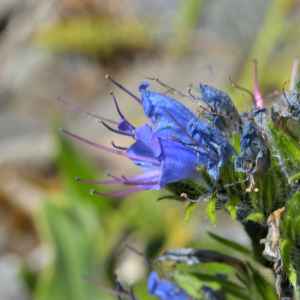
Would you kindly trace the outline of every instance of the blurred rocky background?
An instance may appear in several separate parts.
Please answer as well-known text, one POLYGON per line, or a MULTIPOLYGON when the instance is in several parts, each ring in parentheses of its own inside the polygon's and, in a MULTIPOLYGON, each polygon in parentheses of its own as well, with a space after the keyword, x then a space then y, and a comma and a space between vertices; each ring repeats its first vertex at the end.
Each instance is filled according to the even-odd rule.
MULTIPOLYGON (((124 198, 111 199, 89 195, 90 185, 75 182, 74 176, 105 180, 107 170, 118 176, 138 174, 131 163, 123 158, 116 157, 59 134, 58 129, 61 125, 69 131, 109 147, 112 140, 119 145, 130 145, 131 141, 108 131, 94 119, 89 118, 56 101, 58 96, 79 107, 108 118, 119 120, 109 90, 114 91, 122 112, 133 124, 140 125, 146 120, 142 109, 135 101, 105 78, 108 74, 138 96, 137 86, 145 80, 142 75, 158 78, 163 82, 183 92, 191 83, 197 87, 199 83, 214 84, 207 66, 212 67, 220 87, 228 92, 240 110, 245 110, 242 96, 235 92, 227 80, 228 76, 244 87, 253 90, 253 57, 259 60, 259 83, 263 94, 282 89, 282 84, 289 79, 293 60, 300 52, 300 2, 296 0, 211 0, 162 0, 0 0, 0 264, 0 300, 53 299, 115 299, 105 292, 81 279, 83 273, 109 285, 113 285, 113 270, 118 269, 125 283, 136 282, 136 294, 146 300, 145 286, 136 281, 148 270, 137 257, 124 253, 120 246, 123 240, 128 240, 151 258, 167 249, 188 246, 195 246, 213 249, 214 245, 204 236, 208 230, 250 246, 242 227, 225 215, 215 229, 205 215, 205 202, 196 206, 196 212, 187 226, 183 226, 185 205, 174 202, 156 202, 158 192, 144 192, 124 198)), ((151 81, 153 90, 162 92, 164 88, 151 81)), ((195 105, 185 100, 185 104, 194 109, 195 105)), ((112 191, 111 185, 101 190, 112 191)))

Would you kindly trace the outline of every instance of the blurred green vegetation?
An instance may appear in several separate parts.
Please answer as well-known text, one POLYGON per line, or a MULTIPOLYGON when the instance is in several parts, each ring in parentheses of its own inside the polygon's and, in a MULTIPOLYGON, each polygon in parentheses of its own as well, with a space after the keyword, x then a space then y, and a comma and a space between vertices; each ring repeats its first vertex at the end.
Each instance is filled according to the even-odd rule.
MULTIPOLYGON (((204 205, 189 204, 184 217, 185 208, 168 201, 155 202, 162 195, 155 191, 145 192, 123 198, 114 199, 89 195, 88 191, 95 186, 75 182, 75 176, 96 180, 98 168, 82 154, 80 154, 69 145, 65 136, 54 134, 58 151, 56 163, 61 189, 55 193, 48 195, 38 214, 36 222, 42 242, 46 245, 52 260, 43 271, 41 275, 27 273, 36 300, 59 299, 115 299, 115 297, 81 278, 84 274, 110 286, 114 286, 113 273, 116 268, 121 243, 129 237, 139 241, 144 245, 144 253, 152 259, 166 249, 181 247, 194 247, 220 250, 220 242, 224 253, 237 255, 238 247, 223 240, 215 241, 212 236, 205 240, 196 239, 197 218, 203 218, 204 205)), ((112 57, 116 52, 124 50, 156 49, 155 41, 157 30, 154 25, 139 20, 119 21, 95 16, 72 16, 58 22, 53 26, 38 29, 33 39, 35 44, 55 52, 74 52, 86 54, 104 61, 112 57)), ((240 66, 239 85, 252 90, 254 74, 253 58, 259 59, 260 88, 265 92, 280 87, 289 78, 295 53, 300 52, 299 33, 300 26, 296 26, 293 20, 289 21, 288 17, 296 1, 292 0, 275 0, 270 2, 263 24, 253 44, 249 46, 249 53, 240 66)), ((165 55, 182 58, 189 53, 190 40, 204 10, 206 1, 187 0, 181 2, 174 28, 174 34, 164 47, 165 55)), ((216 273, 225 273, 230 275, 230 280, 241 283, 230 267, 218 264, 198 266, 197 271, 204 271, 208 274, 183 276, 179 271, 174 271, 174 279, 183 286, 187 280, 194 281, 196 286, 205 282, 213 287, 227 289, 231 295, 227 299, 237 299, 230 282, 212 277, 216 273)), ((255 291, 253 295, 259 295, 264 299, 275 299, 274 291, 260 274, 252 268, 252 280, 255 291)), ((146 290, 145 278, 134 285, 137 296, 145 300, 151 299, 146 290)), ((285 264, 292 267, 290 260, 292 242, 286 240, 281 242, 285 264)), ((217 202, 212 199, 207 206, 206 213, 216 226, 215 206, 217 202)), ((242 97, 236 94, 228 83, 224 90, 237 100, 239 109, 243 108, 242 97)), ((248 219, 261 224, 265 221, 261 212, 255 211, 248 215, 248 219)), ((276 183, 269 174, 265 184, 276 193, 276 183)), ((236 202, 232 201, 227 209, 234 220, 236 217, 236 202)), ((247 260, 253 260, 252 251, 242 247, 247 260)), ((239 298, 247 299, 243 291, 237 288, 239 298)), ((107 192, 107 187, 96 186, 97 191, 107 192)), ((272 168, 279 173, 278 165, 273 162, 272 168)), ((234 143, 238 151, 239 143, 237 138, 234 143)), ((261 188, 256 195, 261 200, 261 188)), ((290 268, 290 276, 294 276, 294 270, 290 268)))
POLYGON ((117 51, 132 50, 152 49, 153 45, 154 32, 154 28, 150 27, 147 23, 137 20, 130 20, 124 21, 111 19, 95 15, 82 16, 74 16, 64 19, 49 27, 39 28, 35 33, 33 38, 34 44, 52 51, 61 53, 66 52, 72 52, 86 54, 98 59, 104 61, 112 57, 117 51))

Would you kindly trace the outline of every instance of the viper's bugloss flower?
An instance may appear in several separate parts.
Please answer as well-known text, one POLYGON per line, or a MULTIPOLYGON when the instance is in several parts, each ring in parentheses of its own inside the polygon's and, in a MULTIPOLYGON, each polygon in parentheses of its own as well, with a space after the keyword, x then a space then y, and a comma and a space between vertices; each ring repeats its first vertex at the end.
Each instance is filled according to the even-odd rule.
POLYGON ((219 169, 223 163, 230 163, 231 157, 235 155, 235 151, 221 132, 213 125, 200 120, 192 111, 177 101, 162 94, 152 92, 147 90, 149 83, 142 83, 139 87, 139 89, 142 93, 143 104, 145 113, 149 121, 154 127, 158 135, 162 137, 168 138, 172 136, 174 141, 179 141, 185 148, 193 150, 201 158, 205 161, 204 165, 207 166, 207 170, 210 176, 216 180, 218 180, 219 169))
POLYGON ((193 298, 190 296, 183 290, 174 283, 165 279, 161 279, 155 271, 152 271, 148 277, 148 290, 149 294, 162 300, 190 300, 193 298))
POLYGON ((206 85, 200 84, 200 88, 202 97, 205 102, 208 106, 211 112, 205 112, 201 114, 207 118, 226 136, 232 136, 234 130, 240 137, 242 133, 242 122, 241 118, 238 113, 238 112, 228 94, 224 92, 210 86, 206 85))
POLYGON ((244 122, 243 129, 243 133, 242 138, 240 142, 240 149, 243 154, 236 157, 235 162, 235 169, 240 172, 248 174, 256 172, 263 172, 267 170, 270 166, 270 152, 262 136, 258 127, 252 120, 244 122))
MULTIPOLYGON (((271 139, 271 133, 267 121, 268 110, 264 108, 262 96, 260 92, 258 84, 257 61, 254 59, 254 108, 252 109, 250 114, 251 120, 243 120, 243 131, 240 143, 240 147, 242 154, 236 157, 235 162, 235 167, 236 171, 243 172, 249 175, 256 172, 258 173, 266 171, 270 166, 270 152, 266 144, 266 140, 271 139)), ((248 114, 244 114, 244 116, 248 116, 248 114)))
MULTIPOLYGON (((233 148, 219 130, 212 125, 200 120, 196 114, 180 103, 173 99, 161 94, 148 91, 149 84, 145 82, 138 87, 142 95, 142 101, 130 93, 138 102, 142 104, 146 115, 152 127, 146 124, 136 128, 129 123, 119 110, 116 100, 112 92, 113 98, 122 121, 119 123, 88 113, 91 116, 101 119, 103 124, 113 132, 131 137, 136 140, 134 144, 127 149, 119 147, 115 150, 106 147, 87 140, 62 129, 60 130, 75 138, 91 145, 110 152, 130 158, 134 164, 145 172, 142 174, 130 177, 117 178, 111 175, 115 179, 107 181, 93 181, 76 178, 79 181, 95 184, 114 184, 119 183, 130 186, 137 186, 130 190, 116 193, 104 194, 92 190, 91 193, 108 196, 118 196, 125 195, 144 190, 156 190, 164 188, 165 184, 176 182, 187 179, 200 177, 199 172, 199 167, 204 164, 210 176, 217 181, 219 177, 219 170, 223 163, 230 163, 232 157, 235 153, 233 148), (105 122, 109 122, 118 126, 118 130, 110 128, 105 122)), ((85 112, 60 99, 58 100, 82 112, 85 112)), ((118 84, 123 90, 128 91, 118 84)))

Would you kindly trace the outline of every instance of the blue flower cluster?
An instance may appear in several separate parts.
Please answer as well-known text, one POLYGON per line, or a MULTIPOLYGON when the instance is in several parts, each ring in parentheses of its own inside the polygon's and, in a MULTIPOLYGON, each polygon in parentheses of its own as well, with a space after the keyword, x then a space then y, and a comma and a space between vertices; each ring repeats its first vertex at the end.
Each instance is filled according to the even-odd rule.
MULTIPOLYGON (((251 173, 265 171, 269 168, 270 154, 261 132, 262 127, 256 124, 254 119, 258 115, 257 110, 259 110, 261 119, 266 109, 255 106, 250 115, 245 114, 246 121, 239 115, 232 101, 226 93, 207 85, 200 84, 201 98, 207 105, 207 109, 202 113, 203 117, 209 119, 210 123, 203 121, 192 111, 177 101, 165 95, 158 93, 149 90, 149 83, 145 82, 140 84, 141 99, 134 95, 107 75, 110 80, 134 98, 143 108, 150 125, 144 124, 136 128, 122 114, 113 93, 111 92, 118 112, 123 121, 119 123, 84 111, 59 98, 58 100, 77 110, 93 117, 98 118, 103 125, 115 133, 125 135, 134 139, 134 143, 128 148, 117 147, 113 143, 114 149, 108 148, 77 136, 65 130, 60 130, 82 141, 106 151, 127 157, 139 168, 144 172, 140 175, 118 178, 112 175, 113 179, 106 181, 94 181, 76 178, 79 181, 95 184, 115 184, 119 183, 135 187, 130 190, 108 194, 103 194, 91 189, 91 193, 107 196, 121 196, 144 190, 153 190, 164 189, 166 184, 177 182, 187 179, 201 180, 199 170, 201 166, 205 166, 210 177, 217 183, 219 179, 220 168, 225 164, 231 164, 233 156, 238 155, 228 141, 235 131, 241 139, 241 145, 242 155, 237 156, 235 160, 235 167, 237 171, 246 173, 248 177, 252 177, 251 173), (110 127, 107 123, 117 125, 117 130, 110 127)), ((256 98, 254 103, 259 103, 264 106, 257 85, 255 91, 256 98)), ((204 199, 205 195, 202 199, 192 200, 197 202, 204 199)))

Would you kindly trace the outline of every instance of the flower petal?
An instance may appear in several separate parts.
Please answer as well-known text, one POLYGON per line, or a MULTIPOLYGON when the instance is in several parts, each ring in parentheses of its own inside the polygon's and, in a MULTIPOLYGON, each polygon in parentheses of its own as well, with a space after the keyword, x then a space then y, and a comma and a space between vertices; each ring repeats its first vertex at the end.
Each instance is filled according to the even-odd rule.
POLYGON ((162 154, 156 159, 162 161, 162 169, 161 176, 159 182, 161 188, 164 188, 164 185, 168 183, 181 181, 189 178, 193 176, 197 167, 203 164, 207 166, 207 159, 200 155, 196 153, 195 149, 190 149, 177 142, 170 140, 162 139, 160 140, 162 147, 162 154))
POLYGON ((125 119, 123 119, 118 125, 118 130, 121 132, 128 134, 132 134, 133 132, 133 126, 125 119))
POLYGON ((175 100, 164 95, 145 90, 142 89, 142 97, 144 110, 146 115, 150 122, 155 128, 156 132, 167 129, 172 131, 172 134, 178 134, 179 136, 183 136, 182 130, 179 127, 174 121, 166 112, 166 110, 172 114, 181 125, 185 128, 189 120, 197 117, 192 111, 180 103, 175 100))
POLYGON ((147 148, 151 150, 155 158, 157 158, 161 153, 161 146, 156 134, 153 130, 148 124, 144 124, 136 129, 135 134, 138 140, 142 142, 147 148))
POLYGON ((232 136, 234 130, 236 132, 241 136, 242 134, 242 121, 239 116, 238 112, 228 94, 224 92, 210 86, 206 85, 200 84, 200 88, 202 97, 204 101, 208 104, 211 110, 211 113, 203 113, 202 115, 210 120, 224 135, 228 136, 232 136), (226 117, 231 116, 233 117, 226 117))

